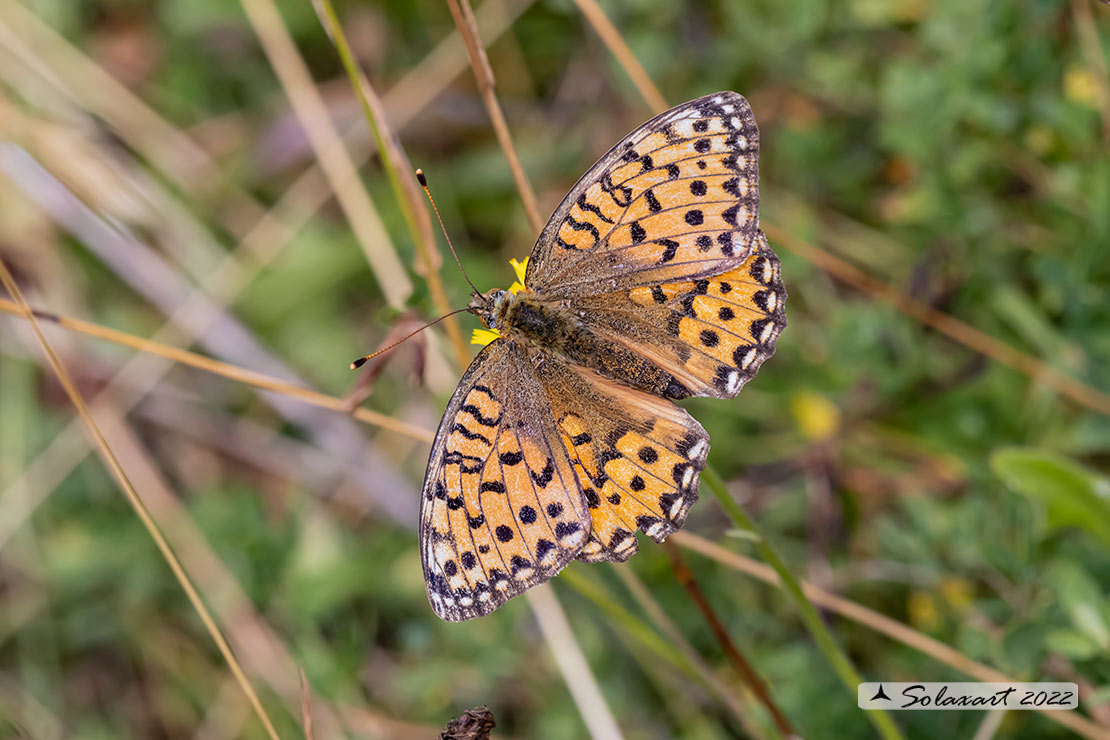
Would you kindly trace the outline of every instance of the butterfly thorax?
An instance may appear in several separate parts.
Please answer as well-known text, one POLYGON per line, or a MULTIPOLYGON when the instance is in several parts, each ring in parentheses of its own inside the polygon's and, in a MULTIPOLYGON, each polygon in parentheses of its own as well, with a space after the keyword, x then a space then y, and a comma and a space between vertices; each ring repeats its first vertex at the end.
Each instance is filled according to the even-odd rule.
POLYGON ((689 391, 671 375, 630 348, 620 345, 589 330, 562 301, 555 301, 531 292, 514 293, 496 290, 473 297, 470 308, 489 328, 501 333, 501 340, 521 344, 538 366, 547 355, 557 355, 573 364, 588 367, 607 378, 653 394, 671 398, 684 398, 690 395, 689 391))

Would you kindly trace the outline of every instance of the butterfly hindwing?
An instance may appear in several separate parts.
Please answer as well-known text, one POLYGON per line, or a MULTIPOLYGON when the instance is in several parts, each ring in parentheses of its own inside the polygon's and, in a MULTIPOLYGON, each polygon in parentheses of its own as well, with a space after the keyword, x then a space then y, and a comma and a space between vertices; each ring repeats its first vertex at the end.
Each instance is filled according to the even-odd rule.
POLYGON ((672 397, 705 396, 733 398, 747 381, 754 377, 762 363, 773 354, 777 340, 786 324, 785 312, 786 292, 782 282, 778 259, 760 232, 748 257, 738 266, 722 274, 698 279, 642 287, 581 299, 580 319, 585 328, 633 351, 674 378, 672 397))
POLYGON ((507 341, 497 341, 483 350, 470 366, 451 399, 432 446, 421 502, 420 544, 428 597, 436 613, 445 620, 457 621, 487 614, 512 597, 551 578, 579 552, 589 537, 590 515, 544 393, 520 348, 507 341))
POLYGON ((634 532, 639 529, 660 542, 683 525, 689 508, 697 500, 698 476, 704 467, 709 445, 708 434, 687 412, 667 400, 606 380, 591 370, 553 359, 542 362, 537 370, 592 517, 591 538, 577 557, 588 562, 625 560, 638 550, 634 532))
POLYGON ((532 251, 526 281, 529 289, 556 299, 721 273, 745 259, 758 229, 758 129, 746 99, 734 92, 721 92, 682 104, 652 119, 626 137, 589 169, 555 211, 532 251))

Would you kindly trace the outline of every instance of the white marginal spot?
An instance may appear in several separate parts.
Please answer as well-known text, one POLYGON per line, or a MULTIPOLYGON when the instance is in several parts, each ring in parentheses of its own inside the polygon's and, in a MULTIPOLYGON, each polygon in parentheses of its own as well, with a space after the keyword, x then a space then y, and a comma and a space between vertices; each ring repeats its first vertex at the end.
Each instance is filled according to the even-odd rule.
POLYGON ((675 520, 685 507, 685 499, 679 496, 671 506, 668 512, 669 517, 675 520))
POLYGON ((740 374, 736 371, 732 371, 729 375, 726 387, 728 392, 734 393, 740 389, 740 374))
POLYGON ((747 369, 747 367, 751 365, 757 355, 757 350, 753 348, 748 351, 745 356, 741 365, 742 369, 747 369))
POLYGON ((773 291, 769 293, 769 294, 766 300, 767 311, 772 313, 775 311, 777 304, 777 294, 773 291))
POLYGON ((732 233, 731 244, 733 252, 733 256, 738 256, 744 248, 744 240, 741 232, 737 231, 732 233))
POLYGON ((478 599, 481 601, 489 601, 491 597, 491 593, 487 591, 483 591, 478 594, 478 599))
POLYGON ((515 575, 518 580, 527 580, 531 578, 534 574, 534 570, 530 568, 519 569, 515 575))
POLYGON ((565 541, 569 542, 572 547, 583 541, 587 536, 586 532, 580 528, 576 533, 565 538, 564 537, 565 541))
POLYGON ((727 114, 733 113, 734 109, 735 109, 733 105, 729 104, 727 105, 723 105, 722 107, 722 111, 727 114))
POLYGON ((722 96, 717 96, 712 99, 713 103, 719 104, 722 102, 723 98, 722 96))
POLYGON ((473 603, 473 599, 469 596, 464 596, 459 599, 459 604, 463 607, 470 607, 473 603))
POLYGON ((648 535, 654 539, 660 536, 665 528, 665 524, 661 521, 657 521, 645 530, 648 535))
POLYGON ((688 488, 690 483, 693 479, 694 471, 692 467, 687 467, 685 471, 684 470, 682 485, 684 488, 688 488))
POLYGON ((453 606, 455 602, 455 599, 451 597, 445 597, 443 600, 443 604, 446 606, 453 606))
POLYGON ((694 446, 690 449, 689 454, 690 459, 697 459, 703 456, 707 448, 707 445, 704 439, 699 439, 694 446))
MULTIPOLYGON (((740 117, 733 116, 730 120, 730 124, 735 128, 739 128, 741 124, 740 117)), ((746 148, 746 137, 739 137, 738 140, 741 148, 746 148)))
POLYGON ((494 583, 494 588, 500 591, 504 591, 508 588, 509 584, 507 580, 499 580, 494 583))
POLYGON ((454 553, 453 548, 446 542, 440 542, 435 546, 432 559, 438 571, 443 571, 443 563, 453 559, 454 553))
POLYGON ((775 338, 777 327, 774 323, 769 323, 761 333, 760 342, 762 344, 767 344, 775 338))

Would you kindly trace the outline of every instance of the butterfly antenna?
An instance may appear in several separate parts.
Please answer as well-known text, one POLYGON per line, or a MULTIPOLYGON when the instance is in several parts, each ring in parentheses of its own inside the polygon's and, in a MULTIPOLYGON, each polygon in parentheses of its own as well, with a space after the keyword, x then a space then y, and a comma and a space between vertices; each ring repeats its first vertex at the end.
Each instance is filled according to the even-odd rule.
POLYGON ((416 334, 436 324, 453 315, 464 312, 469 311, 469 307, 453 311, 430 322, 418 328, 392 344, 369 355, 360 358, 350 363, 350 369, 354 370, 360 367, 373 358, 391 350, 404 342, 416 334))
POLYGON ((451 241, 437 207, 432 197, 428 186, 426 177, 422 169, 418 168, 415 173, 419 183, 423 189, 431 205, 436 216, 447 243, 464 277, 475 293, 480 295, 481 293, 472 282, 464 269, 451 241))

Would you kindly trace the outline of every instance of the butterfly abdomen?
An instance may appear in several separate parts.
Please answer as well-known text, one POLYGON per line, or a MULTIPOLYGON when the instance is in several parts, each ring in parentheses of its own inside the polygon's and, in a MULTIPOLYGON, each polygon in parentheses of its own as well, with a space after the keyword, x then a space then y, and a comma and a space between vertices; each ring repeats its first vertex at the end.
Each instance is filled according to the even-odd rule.
POLYGON ((557 354, 574 364, 592 368, 604 377, 655 395, 676 399, 689 397, 690 391, 670 374, 631 350, 599 336, 581 325, 572 313, 527 295, 518 295, 506 309, 501 330, 508 338, 528 342, 547 352, 557 354))

